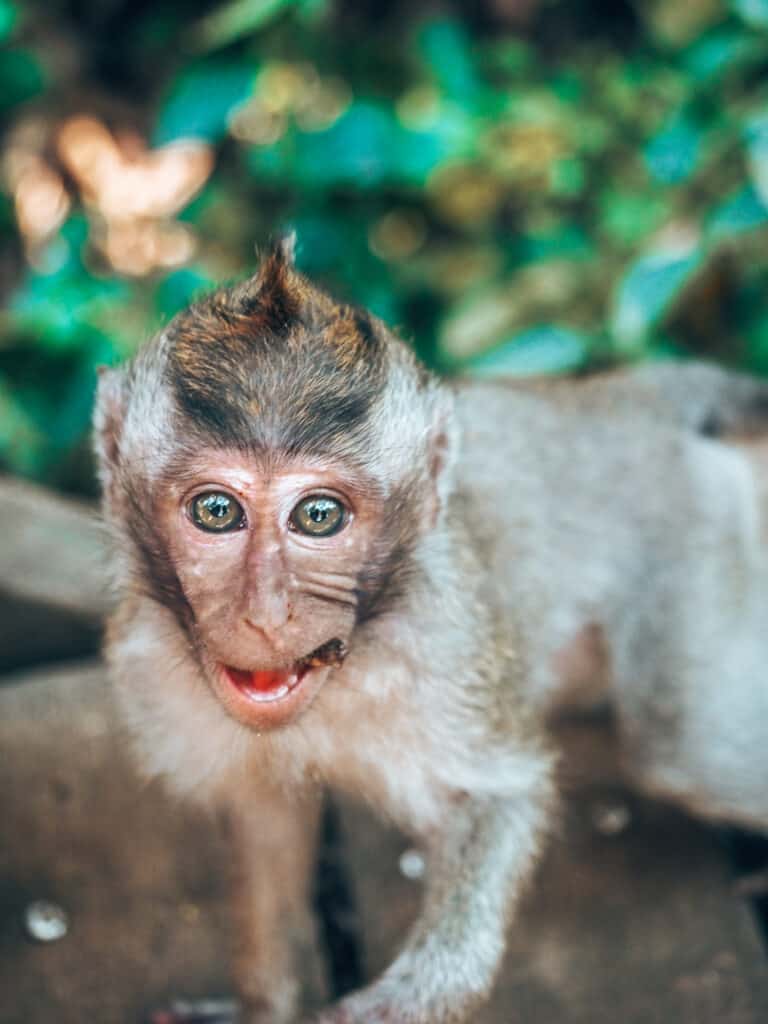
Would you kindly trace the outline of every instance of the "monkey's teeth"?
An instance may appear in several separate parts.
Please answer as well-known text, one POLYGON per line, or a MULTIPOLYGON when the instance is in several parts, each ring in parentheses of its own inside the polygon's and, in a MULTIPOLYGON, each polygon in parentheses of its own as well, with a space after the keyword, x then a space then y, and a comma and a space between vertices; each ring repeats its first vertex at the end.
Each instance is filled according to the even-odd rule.
POLYGON ((280 699, 289 693, 292 688, 286 685, 282 685, 277 689, 265 692, 261 691, 257 691, 247 688, 242 688, 246 695, 252 700, 259 703, 265 703, 280 699))

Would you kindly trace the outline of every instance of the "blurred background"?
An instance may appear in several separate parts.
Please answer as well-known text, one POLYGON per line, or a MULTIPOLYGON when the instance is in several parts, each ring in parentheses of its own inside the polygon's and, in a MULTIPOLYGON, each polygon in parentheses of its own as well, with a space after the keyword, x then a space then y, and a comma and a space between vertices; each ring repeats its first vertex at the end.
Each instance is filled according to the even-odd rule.
POLYGON ((200 291, 254 268, 254 245, 292 226, 299 232, 298 265, 343 298, 368 306, 404 334, 428 363, 446 373, 552 373, 594 368, 631 360, 702 355, 763 374, 768 364, 768 0, 445 0, 441 3, 391 0, 0 0, 0 225, 0 468, 86 495, 94 490, 87 435, 97 364, 118 362, 200 291))

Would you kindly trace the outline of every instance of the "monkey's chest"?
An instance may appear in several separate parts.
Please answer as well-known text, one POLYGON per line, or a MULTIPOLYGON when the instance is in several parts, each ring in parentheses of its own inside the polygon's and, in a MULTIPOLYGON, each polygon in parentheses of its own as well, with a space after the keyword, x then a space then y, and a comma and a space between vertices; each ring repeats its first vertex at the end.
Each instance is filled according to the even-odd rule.
POLYGON ((349 687, 343 694, 343 699, 328 700, 304 726, 310 749, 308 771, 331 786, 361 797, 404 828, 420 831, 431 826, 439 819, 446 796, 446 787, 435 769, 447 752, 435 749, 435 741, 420 710, 401 696, 387 696, 349 687))

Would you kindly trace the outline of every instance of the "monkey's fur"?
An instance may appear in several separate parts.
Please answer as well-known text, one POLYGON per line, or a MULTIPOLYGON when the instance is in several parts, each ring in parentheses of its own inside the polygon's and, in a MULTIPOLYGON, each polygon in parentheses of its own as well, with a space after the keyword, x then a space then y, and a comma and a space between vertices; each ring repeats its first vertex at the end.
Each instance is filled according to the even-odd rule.
POLYGON ((429 870, 423 912, 399 956, 379 980, 320 1015, 324 1024, 432 1024, 464 1021, 492 985, 517 897, 542 845, 554 798, 543 720, 558 708, 612 694, 630 771, 641 786, 711 817, 768 827, 767 584, 758 446, 747 443, 767 424, 768 386, 702 365, 649 367, 579 382, 526 386, 497 383, 440 384, 376 319, 330 299, 293 270, 284 247, 276 247, 252 280, 218 292, 180 315, 125 368, 103 374, 95 419, 106 515, 116 537, 121 605, 111 624, 107 652, 141 765, 190 798, 236 807, 245 864, 239 915, 246 935, 238 965, 247 1020, 278 1023, 293 1018, 296 987, 287 928, 302 915, 301 893, 281 891, 260 869, 300 855, 288 803, 305 798, 309 818, 318 781, 356 792, 425 843, 429 870), (232 664, 247 676, 302 663, 315 652, 311 694, 295 713, 232 704, 219 667, 232 664), (305 474, 342 490, 351 518, 338 538, 315 545, 281 525, 305 474), (235 493, 248 510, 246 529, 212 539, 195 533, 189 521, 188 489, 202 484, 235 493), (271 800, 269 822, 248 817, 249 793, 260 813, 271 800), (323 664, 323 644, 332 639, 338 658, 323 664))

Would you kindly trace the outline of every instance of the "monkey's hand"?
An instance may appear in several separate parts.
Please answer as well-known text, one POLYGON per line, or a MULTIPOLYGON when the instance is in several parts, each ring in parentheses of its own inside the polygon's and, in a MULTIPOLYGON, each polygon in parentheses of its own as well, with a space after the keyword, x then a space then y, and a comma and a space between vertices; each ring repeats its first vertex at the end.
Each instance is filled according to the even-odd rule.
POLYGON ((371 986, 354 993, 310 1019, 306 1024, 433 1024, 458 1024, 466 1019, 469 1012, 484 993, 468 1002, 467 991, 452 991, 451 979, 444 978, 445 987, 431 1005, 427 1005, 422 991, 418 988, 417 977, 435 973, 434 962, 420 964, 414 959, 412 963, 413 976, 409 976, 391 969, 371 986))
POLYGON ((461 1024, 489 993, 504 951, 506 927, 522 884, 534 862, 546 818, 548 799, 539 782, 528 790, 509 797, 456 795, 447 809, 444 826, 430 838, 427 865, 427 885, 423 910, 401 953, 381 977, 367 988, 351 994, 313 1019, 310 1024, 461 1024))

